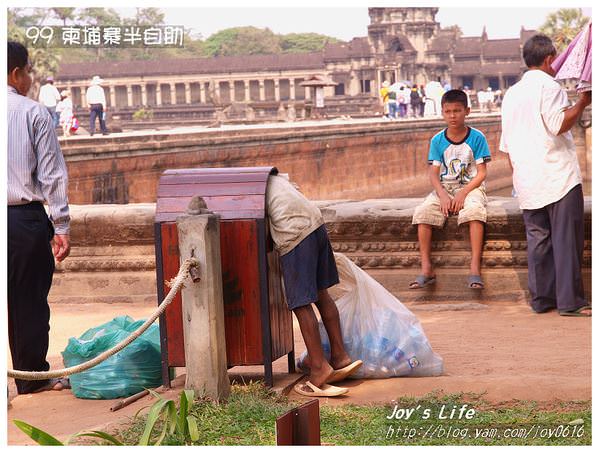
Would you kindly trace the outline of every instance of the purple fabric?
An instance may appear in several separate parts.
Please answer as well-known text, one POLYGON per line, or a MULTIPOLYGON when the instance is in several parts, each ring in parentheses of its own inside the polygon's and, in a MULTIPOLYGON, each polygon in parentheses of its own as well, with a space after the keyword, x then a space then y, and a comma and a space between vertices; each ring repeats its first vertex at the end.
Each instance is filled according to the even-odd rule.
POLYGON ((576 45, 585 30, 581 30, 567 47, 564 52, 557 56, 551 65, 552 69, 557 73, 561 68, 564 63, 569 56, 572 50, 576 45))
POLYGON ((583 35, 588 37, 588 42, 586 48, 586 52, 583 57, 584 61, 575 62, 575 66, 579 69, 574 73, 566 70, 564 74, 558 74, 556 78, 562 79, 569 78, 575 78, 581 81, 592 82, 592 24, 589 22, 588 29, 589 27, 588 34, 585 34, 587 26, 580 32, 577 35, 564 52, 557 57, 551 65, 553 70, 558 73, 564 64, 571 56, 572 50, 579 44, 578 42, 583 35))

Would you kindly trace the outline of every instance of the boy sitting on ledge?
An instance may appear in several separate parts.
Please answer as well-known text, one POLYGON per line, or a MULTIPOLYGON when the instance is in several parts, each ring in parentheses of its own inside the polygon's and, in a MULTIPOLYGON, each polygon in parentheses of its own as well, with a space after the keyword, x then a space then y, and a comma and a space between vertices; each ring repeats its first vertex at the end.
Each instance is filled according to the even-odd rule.
POLYGON ((471 248, 472 252, 468 287, 472 289, 483 289, 484 285, 481 276, 480 267, 483 243, 484 227, 487 218, 485 184, 486 164, 491 158, 486 138, 479 130, 466 126, 465 119, 470 112, 466 94, 461 90, 449 90, 441 97, 442 115, 447 127, 435 135, 431 140, 428 160, 429 166, 429 178, 434 189, 415 210, 411 224, 418 224, 418 236, 421 260, 421 274, 409 284, 411 289, 418 289, 435 283, 436 279, 431 260, 432 227, 442 228, 449 214, 458 214, 458 225, 469 223, 471 248))

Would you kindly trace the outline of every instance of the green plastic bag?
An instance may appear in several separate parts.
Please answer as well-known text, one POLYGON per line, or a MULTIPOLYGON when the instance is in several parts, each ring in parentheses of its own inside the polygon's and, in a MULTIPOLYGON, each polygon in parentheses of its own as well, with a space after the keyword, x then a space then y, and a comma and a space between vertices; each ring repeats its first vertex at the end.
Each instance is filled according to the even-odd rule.
MULTIPOLYGON (((120 351, 103 362, 85 371, 69 376, 73 394, 77 397, 85 399, 115 399, 129 396, 148 388, 155 388, 161 385, 161 360, 159 328, 157 324, 153 324, 137 339, 120 351)), ((71 367, 90 360, 116 345, 125 339, 143 324, 145 320, 135 321, 128 316, 120 316, 105 324, 88 330, 78 338, 70 338, 67 347, 62 353, 65 367, 71 367)))

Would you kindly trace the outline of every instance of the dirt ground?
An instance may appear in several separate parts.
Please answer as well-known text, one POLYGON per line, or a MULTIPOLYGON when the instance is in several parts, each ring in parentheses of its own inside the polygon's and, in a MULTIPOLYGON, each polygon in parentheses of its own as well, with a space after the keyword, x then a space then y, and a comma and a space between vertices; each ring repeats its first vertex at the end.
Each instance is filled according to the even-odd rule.
MULTIPOLYGON (((473 303, 461 304, 407 305, 419 318, 435 351, 444 358, 445 372, 441 377, 421 378, 398 378, 379 380, 350 380, 343 384, 351 388, 349 395, 339 398, 321 399, 321 405, 388 403, 400 396, 421 396, 437 389, 445 393, 466 392, 483 393, 486 400, 497 403, 513 400, 535 400, 541 402, 583 400, 591 400, 591 318, 562 318, 555 312, 539 315, 532 313, 525 303, 505 301, 486 305, 473 303)), ((19 419, 45 430, 63 440, 82 429, 105 428, 123 423, 141 408, 150 404, 153 398, 147 397, 117 412, 109 412, 115 401, 78 400, 68 390, 17 396, 13 382, 9 379, 10 405, 7 414, 7 440, 9 445, 30 445, 35 444, 14 426, 12 419, 19 419)), ((86 305, 54 304, 52 308, 49 360, 53 369, 62 367, 61 353, 71 336, 78 336, 88 329, 121 315, 127 314, 135 319, 148 317, 155 306, 104 304, 86 305)), ((286 357, 275 362, 275 377, 279 382, 285 378, 291 383, 294 379, 286 376, 286 357)), ((299 329, 295 323, 296 357, 305 349, 299 329)), ((258 375, 262 367, 238 368, 229 373, 245 372, 247 376, 258 375)), ((177 385, 166 395, 175 398, 184 382, 180 378, 177 385)), ((303 399, 292 391, 289 396, 298 400, 303 399)))

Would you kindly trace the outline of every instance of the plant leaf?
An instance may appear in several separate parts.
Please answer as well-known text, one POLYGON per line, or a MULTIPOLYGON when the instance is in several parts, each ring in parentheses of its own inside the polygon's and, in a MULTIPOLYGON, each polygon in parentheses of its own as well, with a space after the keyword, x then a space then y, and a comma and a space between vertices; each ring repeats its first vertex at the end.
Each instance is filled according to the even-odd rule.
POLYGON ((194 403, 195 393, 193 389, 186 389, 182 391, 185 393, 186 398, 188 402, 188 408, 189 406, 190 410, 194 403))
POLYGON ((154 390, 152 389, 146 388, 149 392, 152 395, 156 398, 158 399, 162 399, 161 395, 154 390))
POLYGON ((199 440, 199 432, 197 423, 197 419, 193 415, 189 415, 188 417, 187 415, 187 423, 190 439, 195 442, 199 440))
POLYGON ((18 428, 26 434, 33 440, 40 445, 47 446, 60 446, 64 445, 63 443, 49 434, 23 421, 14 419, 13 422, 18 428))
POLYGON ((177 418, 177 429, 180 434, 185 438, 187 434, 186 429, 186 417, 188 410, 188 401, 186 391, 182 391, 180 395, 179 414, 177 418))
MULTIPOLYGON (((160 435, 154 445, 160 445, 166 435, 166 432, 169 426, 168 419, 168 411, 166 411, 164 415, 164 422, 162 431, 160 435)), ((172 401, 168 401, 170 402, 174 404, 172 401)))
POLYGON ((169 433, 171 434, 175 433, 177 426, 178 421, 177 416, 177 409, 175 404, 172 400, 169 402, 173 403, 168 406, 167 411, 167 420, 169 428, 169 433))
POLYGON ((94 437, 99 438, 105 440, 109 442, 113 445, 122 446, 123 444, 118 439, 111 435, 105 432, 99 431, 92 431, 90 432, 83 432, 75 434, 73 437, 94 437))
POLYGON ((149 445, 150 436, 154 427, 156 423, 160 417, 163 410, 169 403, 174 404, 173 400, 165 400, 161 398, 155 403, 154 403, 150 409, 144 431, 140 439, 139 444, 145 446, 149 445))

